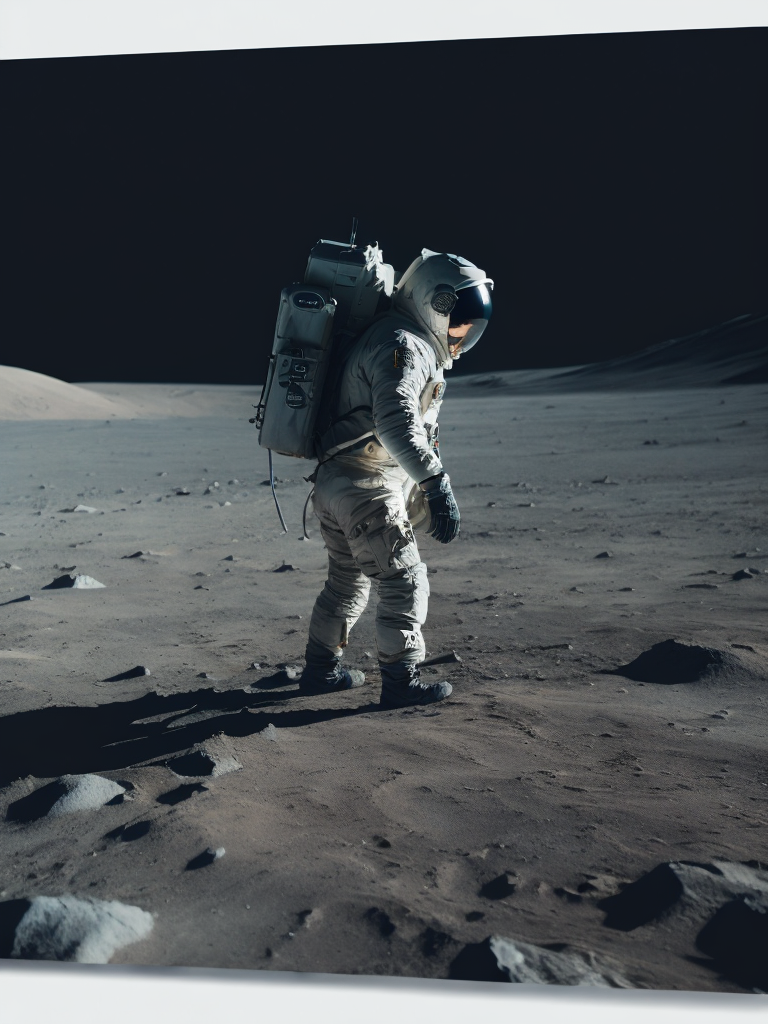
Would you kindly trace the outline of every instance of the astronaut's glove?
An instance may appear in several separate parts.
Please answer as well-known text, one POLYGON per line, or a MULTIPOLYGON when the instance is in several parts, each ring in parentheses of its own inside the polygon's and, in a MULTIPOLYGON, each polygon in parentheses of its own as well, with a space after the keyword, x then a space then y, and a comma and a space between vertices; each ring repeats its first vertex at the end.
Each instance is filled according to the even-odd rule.
POLYGON ((419 485, 424 494, 430 517, 427 533, 442 543, 449 543, 459 534, 460 526, 460 513, 450 485, 450 480, 448 474, 443 473, 422 481, 419 485))

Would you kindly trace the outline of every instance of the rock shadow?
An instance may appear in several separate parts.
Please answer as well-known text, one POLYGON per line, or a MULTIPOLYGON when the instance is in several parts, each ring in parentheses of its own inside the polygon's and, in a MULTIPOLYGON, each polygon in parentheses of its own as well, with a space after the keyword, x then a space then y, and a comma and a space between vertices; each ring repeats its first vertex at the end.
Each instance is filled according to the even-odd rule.
POLYGON ((768 991, 768 895, 742 894, 722 905, 699 933, 696 939, 696 946, 714 959, 706 965, 745 988, 768 991))
MULTIPOLYGON (((165 696, 153 692, 131 701, 110 703, 93 707, 48 707, 0 717, 0 787, 27 776, 45 778, 103 772, 126 768, 151 760, 159 760, 187 749, 220 733, 232 736, 246 736, 262 731, 271 723, 277 729, 298 727, 337 718, 380 710, 378 702, 361 706, 279 711, 279 703, 298 695, 298 690, 268 694, 237 689, 222 691, 204 688, 165 696)), ((55 796, 52 790, 39 799, 46 803, 55 796)))
POLYGON ((52 782, 36 790, 27 796, 11 804, 7 809, 6 820, 25 823, 37 820, 47 815, 59 799, 67 793, 67 787, 61 779, 57 779, 52 782))
POLYGON ((10 959, 14 945, 16 929, 21 920, 32 905, 28 899, 16 899, 0 902, 0 960, 10 959))
POLYGON ((628 885, 617 894, 604 898, 596 905, 607 913, 603 924, 610 928, 623 931, 631 931, 660 917, 677 903, 684 891, 683 883, 669 864, 660 864, 638 880, 628 885))

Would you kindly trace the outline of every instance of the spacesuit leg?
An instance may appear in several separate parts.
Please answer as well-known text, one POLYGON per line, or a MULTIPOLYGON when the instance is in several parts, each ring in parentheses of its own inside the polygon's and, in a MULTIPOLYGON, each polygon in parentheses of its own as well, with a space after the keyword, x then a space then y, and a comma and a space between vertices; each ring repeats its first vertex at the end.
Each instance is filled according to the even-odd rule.
POLYGON ((324 651, 328 658, 339 658, 347 645, 349 633, 367 605, 371 585, 369 579, 362 573, 351 552, 343 532, 337 525, 333 525, 324 517, 320 522, 321 534, 328 552, 328 577, 313 609, 309 629, 309 642, 318 655, 324 651))
POLYGON ((366 677, 361 671, 342 667, 343 650, 347 646, 349 633, 367 604, 370 590, 370 582, 357 565, 342 529, 331 507, 331 500, 336 492, 334 473, 319 466, 313 498, 314 512, 319 521, 321 535, 328 553, 328 575, 322 591, 315 602, 310 621, 308 640, 305 655, 306 665, 300 681, 300 689, 306 693, 327 692, 362 685, 366 677))
POLYGON ((350 547, 364 573, 377 580, 379 597, 376 621, 378 655, 382 681, 381 706, 392 708, 433 703, 447 697, 453 690, 448 682, 425 683, 420 681, 419 663, 424 659, 425 649, 421 628, 426 619, 429 590, 426 566, 421 560, 411 526, 406 516, 401 491, 399 506, 390 496, 384 507, 375 515, 359 524, 349 535, 350 547))
POLYGON ((422 561, 406 509, 403 472, 399 470, 374 472, 328 465, 318 477, 314 504, 329 555, 329 579, 313 610, 307 654, 308 670, 315 658, 340 657, 349 632, 366 604, 371 579, 377 583, 376 639, 382 679, 382 703, 386 706, 404 706, 438 700, 450 693, 450 684, 420 684, 418 666, 426 654, 421 629, 427 617, 429 590, 426 565, 422 561))
POLYGON ((315 606, 310 626, 310 639, 325 646, 330 656, 339 652, 346 643, 349 632, 366 605, 371 580, 376 581, 378 592, 376 631, 379 660, 389 663, 404 660, 414 664, 423 659, 425 650, 420 628, 426 619, 429 590, 426 567, 422 561, 406 511, 403 488, 407 475, 398 468, 330 462, 322 465, 318 473, 313 505, 329 555, 329 579, 315 606))
POLYGON ((422 561, 405 509, 401 471, 390 473, 379 471, 364 478, 348 479, 346 492, 341 494, 334 510, 340 526, 344 531, 353 558, 365 577, 376 582, 378 593, 376 620, 376 635, 379 660, 386 662, 406 660, 415 664, 424 658, 424 645, 420 629, 426 619, 429 590, 426 567, 422 561))

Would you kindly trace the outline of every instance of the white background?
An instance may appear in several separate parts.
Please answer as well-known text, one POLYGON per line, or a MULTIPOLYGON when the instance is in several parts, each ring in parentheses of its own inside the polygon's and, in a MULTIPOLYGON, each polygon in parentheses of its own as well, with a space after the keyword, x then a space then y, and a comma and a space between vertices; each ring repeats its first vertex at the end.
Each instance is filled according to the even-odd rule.
MULTIPOLYGON (((12 965, 0 960, 0 1009, 8 1024, 96 1024, 150 1024, 180 1020, 184 1024, 228 1024, 235 1019, 273 1024, 302 1020, 312 1024, 383 1024, 421 1022, 454 1024, 483 1017, 523 1024, 566 1018, 569 1024, 633 1023, 651 1021, 656 1024, 712 1024, 765 1015, 766 998, 709 994, 580 990, 381 978, 371 979, 260 972, 201 971, 30 964, 12 965)), ((768 22, 768 0, 581 0, 332 0, 36 0, 0 0, 0 58, 5 59, 443 39, 766 26, 768 22)))
POLYGON ((758 26, 768 24, 767 0, 512 0, 273 0, 24 0, 0 0, 0 58, 15 58, 222 49, 462 38, 758 26))

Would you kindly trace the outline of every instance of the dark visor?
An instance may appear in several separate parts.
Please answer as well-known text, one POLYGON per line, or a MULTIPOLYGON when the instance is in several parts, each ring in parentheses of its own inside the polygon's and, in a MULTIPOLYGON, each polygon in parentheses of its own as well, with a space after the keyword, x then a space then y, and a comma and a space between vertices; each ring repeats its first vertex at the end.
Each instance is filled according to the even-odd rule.
POLYGON ((492 312, 492 305, 490 291, 486 283, 460 289, 457 294, 458 299, 450 314, 449 326, 456 327, 469 323, 471 327, 463 339, 461 339, 460 352, 464 353, 474 346, 484 331, 492 312))

